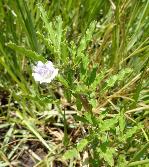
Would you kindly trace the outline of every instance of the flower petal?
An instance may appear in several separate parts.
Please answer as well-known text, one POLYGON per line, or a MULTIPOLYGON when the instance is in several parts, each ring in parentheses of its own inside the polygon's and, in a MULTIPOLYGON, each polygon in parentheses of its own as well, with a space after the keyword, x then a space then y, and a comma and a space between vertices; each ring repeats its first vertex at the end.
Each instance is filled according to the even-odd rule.
POLYGON ((58 74, 58 69, 56 69, 51 61, 47 61, 44 65, 41 61, 38 61, 37 65, 33 67, 33 71, 34 71, 32 74, 35 80, 40 82, 41 83, 50 83, 58 74))
POLYGON ((35 81, 41 81, 43 79, 42 76, 37 73, 32 73, 33 78, 34 76, 35 81))

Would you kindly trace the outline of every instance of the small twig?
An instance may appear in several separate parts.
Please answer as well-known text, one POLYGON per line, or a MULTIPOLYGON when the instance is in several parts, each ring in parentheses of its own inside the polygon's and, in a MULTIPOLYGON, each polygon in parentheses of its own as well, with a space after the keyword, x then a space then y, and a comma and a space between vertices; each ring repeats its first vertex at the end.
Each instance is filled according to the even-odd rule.
POLYGON ((144 106, 146 107, 141 107, 130 110, 129 110, 125 112, 126 114, 134 112, 141 110, 149 109, 149 106, 144 106))

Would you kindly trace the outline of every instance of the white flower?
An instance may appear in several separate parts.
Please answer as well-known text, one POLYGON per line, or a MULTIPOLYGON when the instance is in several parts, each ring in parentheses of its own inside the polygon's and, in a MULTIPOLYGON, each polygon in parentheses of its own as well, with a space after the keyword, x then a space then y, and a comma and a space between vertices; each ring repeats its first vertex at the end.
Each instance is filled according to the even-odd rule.
POLYGON ((45 64, 40 61, 38 61, 37 65, 33 67, 33 71, 32 76, 34 77, 35 81, 39 81, 41 83, 50 83, 58 74, 58 69, 54 67, 53 63, 51 61, 47 61, 45 64))

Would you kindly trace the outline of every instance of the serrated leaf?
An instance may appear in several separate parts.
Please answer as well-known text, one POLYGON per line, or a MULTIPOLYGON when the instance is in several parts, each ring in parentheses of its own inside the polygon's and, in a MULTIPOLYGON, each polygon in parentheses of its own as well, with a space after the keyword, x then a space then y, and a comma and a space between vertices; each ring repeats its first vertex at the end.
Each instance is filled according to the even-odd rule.
POLYGON ((80 41, 77 53, 78 53, 78 55, 85 50, 88 44, 92 39, 92 37, 95 27, 96 23, 94 20, 90 25, 86 32, 85 37, 84 35, 80 41))
POLYGON ((68 81, 61 76, 59 75, 57 78, 61 83, 63 85, 67 88, 69 87, 68 81))
POLYGON ((86 32, 86 41, 90 41, 92 38, 93 32, 94 34, 95 27, 97 22, 95 21, 94 21, 90 23, 89 27, 86 32))
POLYGON ((130 68, 126 68, 122 70, 117 74, 112 76, 106 81, 107 83, 107 87, 112 87, 119 81, 123 81, 125 79, 126 75, 130 74, 132 71, 132 69, 130 68))
POLYGON ((104 77, 105 75, 105 71, 104 71, 99 74, 97 74, 95 79, 93 83, 91 85, 93 89, 94 87, 94 90, 97 86, 98 85, 99 85, 101 81, 104 77))
POLYGON ((133 70, 130 68, 126 68, 122 70, 121 70, 118 75, 118 80, 120 81, 124 80, 124 79, 126 75, 131 73, 133 70))
POLYGON ((114 164, 114 160, 113 156, 115 153, 115 149, 110 147, 108 147, 108 143, 103 143, 99 149, 98 150, 100 154, 98 155, 105 160, 110 166, 113 166, 114 164))
POLYGON ((98 122, 95 116, 93 115, 89 112, 85 112, 84 117, 85 115, 85 119, 92 125, 95 126, 99 123, 98 122))
POLYGON ((71 87, 73 83, 73 79, 74 71, 70 68, 72 67, 67 67, 67 71, 66 74, 67 72, 66 77, 68 78, 66 78, 70 87, 71 87))
POLYGON ((107 87, 113 87, 118 79, 117 75, 113 75, 115 76, 111 76, 106 82, 107 82, 107 87))
POLYGON ((76 158, 78 157, 79 153, 76 148, 72 148, 74 149, 68 150, 64 153, 63 158, 67 160, 67 159, 71 159, 76 158))
POLYGON ((99 123, 99 126, 102 132, 107 131, 114 128, 116 123, 118 122, 118 117, 116 117, 114 118, 108 119, 103 121, 99 123))
POLYGON ((88 120, 86 119, 82 116, 74 115, 75 120, 79 121, 83 123, 88 123, 88 120))
POLYGON ((39 96, 35 95, 25 95, 23 96, 34 101, 38 102, 43 105, 45 105, 45 104, 53 102, 53 100, 52 96, 48 95, 49 96, 45 96, 39 95, 41 96, 37 95, 39 96))
POLYGON ((97 100, 94 98, 93 98, 89 101, 93 108, 95 108, 97 105, 97 100))
POLYGON ((85 37, 83 37, 80 42, 77 54, 80 55, 82 51, 83 52, 86 48, 86 42, 85 37))
POLYGON ((89 59, 87 55, 84 55, 82 58, 80 65, 80 71, 81 73, 80 74, 81 80, 84 80, 86 72, 87 72, 88 65, 89 63, 89 59))
POLYGON ((96 75, 97 67, 94 67, 93 69, 86 80, 86 82, 87 86, 91 85, 94 81, 96 77, 96 75))
POLYGON ((119 140, 123 142, 124 142, 129 138, 133 136, 139 129, 143 128, 143 127, 140 123, 140 125, 132 127, 132 128, 127 130, 125 134, 121 137, 119 137, 119 140))
POLYGON ((77 150, 80 152, 84 151, 83 150, 87 145, 89 141, 86 139, 82 139, 77 145, 77 150))
POLYGON ((77 110, 81 111, 82 107, 82 103, 81 103, 80 99, 77 98, 76 101, 77 110))
MULTIPOLYGON (((54 49, 53 47, 55 53, 59 56, 60 56, 61 52, 61 43, 63 31, 62 25, 63 23, 62 18, 60 16, 56 17, 55 21, 54 23, 50 22, 49 22, 47 13, 41 4, 39 4, 38 7, 40 11, 41 15, 41 17, 45 25, 45 27, 48 33, 48 36, 51 42, 54 47, 54 49)), ((59 58, 60 60, 60 57, 59 58)))
POLYGON ((128 163, 125 159, 125 155, 120 155, 118 159, 118 166, 116 167, 126 167, 128 163))
POLYGON ((62 26, 63 22, 61 17, 59 16, 57 17, 56 18, 56 27, 55 25, 56 29, 56 37, 57 39, 55 45, 57 46, 57 50, 59 54, 60 53, 61 47, 61 40, 63 31, 62 26))
POLYGON ((120 111, 119 120, 119 125, 121 133, 123 133, 125 126, 125 119, 124 115, 122 111, 120 111))

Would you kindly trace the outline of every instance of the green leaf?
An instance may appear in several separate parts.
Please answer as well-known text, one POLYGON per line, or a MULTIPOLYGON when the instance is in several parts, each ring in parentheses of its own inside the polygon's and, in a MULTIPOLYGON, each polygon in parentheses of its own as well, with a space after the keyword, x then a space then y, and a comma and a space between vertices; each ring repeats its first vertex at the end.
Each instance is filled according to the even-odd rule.
POLYGON ((88 112, 87 111, 84 115, 86 120, 91 124, 93 124, 92 117, 90 113, 88 112))
POLYGON ((107 87, 113 87, 118 79, 118 76, 117 75, 113 75, 115 76, 111 76, 106 82, 107 82, 107 87))
POLYGON ((84 115, 86 120, 93 126, 97 126, 98 122, 96 116, 95 116, 90 112, 85 112, 85 114, 84 115))
POLYGON ((87 71, 89 62, 89 59, 87 55, 83 55, 80 65, 80 77, 82 81, 83 81, 86 75, 85 75, 87 71))
POLYGON ((125 142, 127 139, 132 137, 136 132, 142 128, 143 128, 143 125, 140 124, 140 125, 132 127, 131 129, 127 129, 126 133, 122 136, 120 137, 119 138, 120 141, 125 142))
POLYGON ((101 144, 100 148, 98 148, 99 154, 99 156, 105 160, 110 166, 114 166, 114 157, 113 157, 115 153, 115 149, 111 147, 108 147, 108 143, 104 142, 106 143, 101 144))
POLYGON ((127 75, 128 77, 128 73, 129 75, 132 71, 132 69, 130 68, 126 68, 122 70, 117 74, 112 76, 106 81, 107 83, 107 87, 111 87, 109 88, 114 87, 115 84, 119 81, 123 81, 124 80, 127 75))
POLYGON ((82 107, 82 104, 79 98, 77 98, 76 101, 77 110, 81 111, 82 107))
POLYGON ((88 120, 86 119, 82 116, 74 115, 75 120, 79 121, 86 124, 87 122, 88 124, 88 120))
POLYGON ((97 22, 95 21, 94 21, 90 23, 89 27, 86 32, 86 37, 85 37, 87 42, 91 40, 94 32, 95 31, 95 27, 97 22))
POLYGON ((111 129, 115 128, 115 125, 118 121, 118 117, 114 117, 116 118, 107 119, 103 121, 101 120, 99 123, 99 128, 100 128, 102 132, 107 131, 111 129))
POLYGON ((83 150, 87 145, 89 141, 86 139, 82 139, 77 145, 77 150, 80 152, 84 151, 83 150))
POLYGON ((125 126, 125 119, 123 111, 120 111, 119 120, 119 122, 120 132, 123 133, 125 126))
POLYGON ((57 39, 55 44, 57 47, 57 51, 60 55, 61 47, 61 43, 63 30, 62 23, 63 25, 62 19, 59 15, 57 18, 56 16, 56 26, 55 24, 56 30, 56 37, 57 39))
POLYGON ((65 79, 64 78, 64 77, 59 75, 57 78, 61 83, 63 85, 67 88, 69 88, 69 85, 67 80, 65 79))
POLYGON ((67 159, 71 159, 76 158, 78 157, 79 153, 76 148, 72 148, 74 149, 68 150, 64 153, 63 158, 67 160, 67 159))
POLYGON ((95 89, 96 89, 97 85, 99 85, 101 81, 104 77, 106 72, 106 69, 105 71, 101 71, 101 73, 97 74, 95 80, 94 81, 91 85, 92 88, 95 89))
POLYGON ((47 13, 44 9, 42 5, 43 4, 38 4, 38 7, 40 11, 41 15, 41 17, 45 25, 46 31, 47 29, 49 40, 50 38, 51 43, 54 47, 54 51, 58 56, 59 60, 60 59, 61 51, 61 45, 62 41, 63 29, 62 25, 63 23, 62 18, 60 16, 56 17, 55 22, 50 22, 48 19, 47 13))
POLYGON ((30 58, 34 60, 35 61, 41 61, 46 62, 46 59, 42 56, 31 50, 26 49, 25 47, 19 46, 15 44, 10 42, 10 43, 7 44, 7 46, 16 51, 24 55, 25 56, 30 58))
POLYGON ((80 55, 86 48, 88 44, 92 39, 92 36, 95 29, 96 22, 94 20, 90 25, 86 32, 86 34, 81 38, 77 52, 78 55, 80 55))
POLYGON ((117 167, 126 167, 127 165, 127 161, 125 159, 125 155, 119 155, 118 159, 118 163, 117 167))
POLYGON ((86 78, 86 82, 87 86, 91 85, 94 81, 96 77, 97 67, 94 67, 90 74, 89 73, 87 80, 86 78))
POLYGON ((130 74, 133 70, 130 68, 126 68, 122 70, 121 70, 118 75, 118 80, 120 81, 125 80, 123 79, 127 76, 126 75, 130 74))

